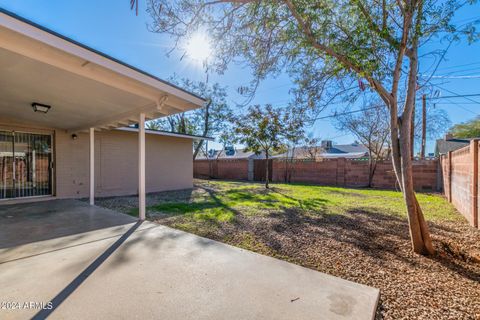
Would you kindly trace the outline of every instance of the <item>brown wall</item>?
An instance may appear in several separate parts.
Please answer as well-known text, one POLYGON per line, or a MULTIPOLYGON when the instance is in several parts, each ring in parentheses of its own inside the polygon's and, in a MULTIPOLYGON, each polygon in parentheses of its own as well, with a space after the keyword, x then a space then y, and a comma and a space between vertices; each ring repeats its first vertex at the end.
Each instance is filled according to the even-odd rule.
MULTIPOLYGON (((138 133, 113 130, 114 131, 95 132, 95 196, 110 196, 136 194, 138 190, 138 133)), ((146 192, 153 192, 191 188, 193 184, 192 151, 192 143, 190 139, 147 134, 146 139, 146 192)), ((55 134, 56 158, 56 193, 58 197, 87 197, 89 193, 89 134, 79 134, 77 140, 72 140, 71 135, 57 130, 55 134)))
POLYGON ((473 140, 469 146, 454 151, 441 157, 441 161, 444 184, 444 191, 447 198, 465 217, 472 226, 478 226, 478 197, 479 161, 478 157, 479 141, 473 140))
MULTIPOLYGON (((281 182, 287 181, 294 182, 338 186, 363 187, 368 185, 368 161, 339 158, 337 159, 327 159, 320 161, 297 161, 293 163, 287 163, 281 160, 273 160, 272 167, 272 181, 281 182)), ((194 160, 194 176, 198 178, 207 178, 248 180, 248 159, 240 160, 194 160)), ((414 161, 413 166, 416 190, 432 190, 437 191, 442 186, 438 182, 440 175, 438 171, 439 167, 437 160, 414 161)), ((373 187, 391 189, 396 188, 396 180, 391 161, 379 162, 373 181, 373 187)), ((261 180, 257 178, 265 176, 258 172, 259 167, 265 169, 264 160, 249 160, 255 162, 255 180, 261 180)))
POLYGON ((240 180, 248 180, 248 160, 241 159, 237 160, 228 160, 195 160, 193 166, 193 174, 195 178, 200 178, 204 179, 213 178, 221 179, 240 180))

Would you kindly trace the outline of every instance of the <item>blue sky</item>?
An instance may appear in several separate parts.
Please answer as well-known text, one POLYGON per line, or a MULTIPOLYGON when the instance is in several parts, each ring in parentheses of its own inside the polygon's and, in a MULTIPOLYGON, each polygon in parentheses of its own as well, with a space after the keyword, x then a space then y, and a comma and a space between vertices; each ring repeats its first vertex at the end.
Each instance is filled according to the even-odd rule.
MULTIPOLYGON (((128 63, 165 79, 175 74, 195 80, 205 80, 205 74, 201 67, 187 58, 181 59, 179 53, 175 52, 168 57, 166 54, 173 45, 167 36, 152 33, 147 30, 147 23, 151 20, 145 11, 146 5, 144 1, 140 1, 139 16, 129 10, 129 0, 107 0, 97 1, 93 0, 73 1, 51 0, 0 0, 0 6, 8 10, 128 63)), ((449 49, 444 61, 439 67, 435 75, 451 77, 447 79, 433 79, 432 83, 437 84, 444 83, 437 88, 442 96, 457 94, 480 94, 480 43, 469 45, 462 43, 455 43, 449 49), (471 78, 457 78, 468 76, 471 78)), ((261 84, 252 103, 269 103, 279 106, 288 103, 291 83, 285 74, 273 79, 268 79, 261 84)), ((465 98, 443 99, 435 106, 446 110, 452 123, 463 122, 480 114, 480 97, 475 97, 470 100, 465 98)), ((231 66, 224 75, 210 75, 209 81, 218 82, 229 88, 229 99, 232 103, 244 101, 235 91, 240 86, 250 82, 250 71, 239 66, 231 66)), ((307 129, 314 135, 323 139, 331 139, 338 143, 352 143, 355 137, 336 130, 329 119, 316 122, 314 127, 307 129)), ((459 12, 453 20, 462 25, 476 18, 480 19, 480 3, 459 12)), ((437 49, 446 48, 448 44, 435 41, 421 49, 421 54, 437 49)), ((420 62, 421 70, 426 73, 434 62, 431 58, 421 58, 420 62)), ((429 141, 427 151, 432 152, 434 146, 433 141, 429 141)), ((324 115, 330 115, 335 106, 324 111, 324 115)))

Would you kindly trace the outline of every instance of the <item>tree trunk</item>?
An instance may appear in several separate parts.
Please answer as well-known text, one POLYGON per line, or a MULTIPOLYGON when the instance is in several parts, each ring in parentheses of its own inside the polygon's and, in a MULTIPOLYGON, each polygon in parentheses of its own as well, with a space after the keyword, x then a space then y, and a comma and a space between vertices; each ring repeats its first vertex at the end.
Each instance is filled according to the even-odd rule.
POLYGON ((413 175, 410 144, 409 125, 401 129, 400 147, 401 159, 401 183, 399 180, 407 208, 407 214, 412 245, 414 252, 425 255, 430 255, 434 253, 433 245, 432 244, 428 227, 424 218, 423 213, 414 192, 413 175))
POLYGON ((268 151, 265 152, 266 162, 266 167, 265 171, 266 175, 265 180, 265 188, 268 189, 269 189, 269 160, 268 151))
POLYGON ((413 177, 411 139, 412 129, 412 119, 414 108, 418 62, 416 49, 410 59, 410 70, 408 80, 407 95, 402 116, 398 118, 398 107, 395 100, 392 104, 390 110, 392 149, 392 153, 394 168, 396 175, 404 197, 407 209, 407 214, 412 245, 414 252, 425 255, 433 255, 434 251, 430 236, 429 230, 425 220, 420 206, 416 198, 414 190, 413 177))
POLYGON ((410 142, 411 154, 411 158, 413 159, 415 155, 414 151, 415 143, 415 103, 415 98, 413 101, 413 109, 411 119, 411 125, 412 129, 410 133, 410 142))
POLYGON ((421 153, 420 155, 421 159, 424 159, 425 157, 426 141, 426 116, 427 118, 426 111, 426 96, 424 93, 422 96, 422 128, 421 147, 421 153))
POLYGON ((368 182, 368 186, 369 188, 372 187, 373 175, 373 166, 372 153, 369 148, 368 154, 369 156, 368 162, 369 170, 368 182))

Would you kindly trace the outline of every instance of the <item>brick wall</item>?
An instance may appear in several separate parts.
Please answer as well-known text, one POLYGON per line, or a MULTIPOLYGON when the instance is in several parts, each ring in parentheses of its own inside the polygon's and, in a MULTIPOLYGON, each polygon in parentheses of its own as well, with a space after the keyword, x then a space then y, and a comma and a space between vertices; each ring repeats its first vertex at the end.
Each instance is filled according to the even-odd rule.
MULTIPOLYGON (((283 182, 287 181, 301 183, 307 183, 336 186, 363 187, 368 186, 368 162, 364 160, 356 160, 340 158, 336 159, 326 159, 318 161, 296 161, 292 163, 281 160, 274 160, 272 166, 272 182, 283 182)), ((194 160, 194 177, 199 178, 208 178, 242 180, 248 180, 248 160, 243 159, 239 160, 194 160)), ((437 160, 425 160, 421 161, 414 161, 413 168, 415 177, 414 181, 416 190, 432 191, 439 191, 441 187, 437 180, 442 176, 438 172, 439 168, 437 160)), ((373 187, 388 189, 394 189, 398 188, 391 161, 378 162, 373 181, 373 187)), ((256 162, 264 162, 264 160, 252 160, 256 162)))
MULTIPOLYGON (((116 196, 138 194, 138 133, 113 130, 111 131, 95 132, 95 196, 116 196)), ((192 141, 188 139, 146 134, 146 192, 152 192, 191 188, 193 184, 192 151, 192 141)), ((56 196, 60 198, 74 198, 87 197, 89 193, 89 134, 79 134, 77 139, 73 140, 70 135, 58 129, 55 133, 55 142, 56 196)))
POLYGON ((444 192, 448 200, 456 207, 458 211, 462 213, 472 226, 478 227, 478 186, 479 172, 478 174, 479 162, 478 156, 479 142, 473 139, 469 146, 450 152, 446 155, 441 157, 441 164, 443 175, 444 192))
MULTIPOLYGON (((284 161, 274 161, 274 172, 273 181, 285 181, 285 176, 290 174, 290 182, 301 182, 325 185, 356 187, 363 187, 368 186, 368 182, 369 166, 367 161, 361 160, 339 158, 337 159, 327 159, 320 161, 299 161, 289 165, 290 172, 285 170, 286 164, 284 161)), ((413 168, 415 180, 414 183, 416 190, 433 191, 438 191, 437 175, 438 165, 438 160, 423 160, 421 161, 414 161, 413 168)), ((393 189, 398 188, 395 175, 391 161, 378 162, 372 184, 374 188, 393 189)))
POLYGON ((248 180, 248 160, 241 159, 237 160, 195 160, 193 165, 194 177, 197 178, 213 178, 217 179, 238 180, 248 180))

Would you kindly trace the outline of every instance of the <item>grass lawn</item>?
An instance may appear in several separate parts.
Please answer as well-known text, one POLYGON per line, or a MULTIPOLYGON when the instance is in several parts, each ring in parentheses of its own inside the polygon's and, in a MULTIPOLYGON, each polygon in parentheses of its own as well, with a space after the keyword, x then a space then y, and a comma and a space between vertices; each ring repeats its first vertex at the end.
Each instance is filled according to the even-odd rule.
MULTIPOLYGON (((413 254, 410 248, 408 228, 402 195, 394 191, 343 188, 293 184, 272 184, 270 191, 256 183, 197 180, 193 190, 152 194, 147 197, 147 214, 149 219, 166 225, 267 255, 279 258, 323 272, 379 288, 381 292, 381 299, 377 314, 377 319, 480 319, 480 232, 468 226, 465 220, 442 196, 434 194, 417 194, 430 228, 438 255, 428 258, 413 254)), ((136 198, 123 197, 100 200, 98 204, 135 215, 136 198)))

